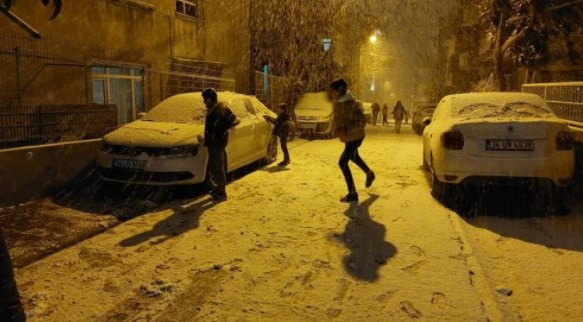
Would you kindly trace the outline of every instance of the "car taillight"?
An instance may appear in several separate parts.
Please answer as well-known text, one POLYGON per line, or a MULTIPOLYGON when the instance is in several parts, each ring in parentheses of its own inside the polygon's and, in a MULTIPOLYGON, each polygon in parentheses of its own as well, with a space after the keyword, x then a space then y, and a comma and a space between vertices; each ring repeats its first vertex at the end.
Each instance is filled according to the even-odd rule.
POLYGON ((574 137, 574 133, 566 131, 562 131, 557 134, 556 140, 556 144, 557 150, 562 151, 569 151, 574 149, 574 143, 575 139, 574 137))
POLYGON ((442 134, 441 139, 441 143, 443 148, 453 150, 463 150, 465 141, 464 138, 463 134, 459 131, 450 131, 442 134))

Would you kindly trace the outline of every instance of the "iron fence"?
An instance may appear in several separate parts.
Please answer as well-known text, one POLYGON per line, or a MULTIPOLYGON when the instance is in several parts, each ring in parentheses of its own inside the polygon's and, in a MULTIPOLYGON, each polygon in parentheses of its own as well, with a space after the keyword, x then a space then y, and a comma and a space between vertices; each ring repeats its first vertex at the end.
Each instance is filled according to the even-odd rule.
POLYGON ((117 126, 136 120, 141 112, 146 112, 163 100, 175 94, 200 91, 207 87, 214 87, 220 90, 235 91, 234 75, 226 64, 180 59, 173 59, 169 62, 123 61, 119 58, 128 59, 126 55, 105 49, 96 51, 89 57, 82 54, 84 47, 80 44, 72 44, 65 41, 48 39, 39 40, 18 36, 5 32, 0 32, 0 148, 81 139, 105 134, 117 126))
POLYGON ((281 103, 290 103, 290 95, 293 94, 292 88, 290 80, 284 77, 269 75, 266 76, 263 72, 256 71, 255 76, 255 96, 261 101, 270 109, 274 110, 277 105, 281 103))
POLYGON ((550 83, 524 84, 522 88, 523 92, 537 94, 546 100, 552 110, 561 118, 571 122, 583 123, 583 82, 569 82, 565 83, 550 83))
POLYGON ((90 104, 88 105, 60 105, 38 106, 34 108, 13 108, 0 111, 0 148, 5 148, 65 141, 70 141, 99 138, 117 127, 117 108, 113 105, 100 105, 90 104))

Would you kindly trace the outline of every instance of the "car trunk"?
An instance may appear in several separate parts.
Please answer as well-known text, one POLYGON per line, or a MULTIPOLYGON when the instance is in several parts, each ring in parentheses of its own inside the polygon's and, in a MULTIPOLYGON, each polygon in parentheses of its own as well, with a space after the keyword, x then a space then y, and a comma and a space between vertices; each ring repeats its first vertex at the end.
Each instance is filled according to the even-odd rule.
POLYGON ((555 140, 559 132, 565 129, 565 125, 558 121, 546 121, 542 120, 528 121, 519 120, 521 121, 475 120, 477 121, 467 121, 454 127, 454 130, 458 130, 464 135, 464 152, 469 155, 477 157, 518 158, 539 158, 548 156, 556 151, 556 147, 555 140))

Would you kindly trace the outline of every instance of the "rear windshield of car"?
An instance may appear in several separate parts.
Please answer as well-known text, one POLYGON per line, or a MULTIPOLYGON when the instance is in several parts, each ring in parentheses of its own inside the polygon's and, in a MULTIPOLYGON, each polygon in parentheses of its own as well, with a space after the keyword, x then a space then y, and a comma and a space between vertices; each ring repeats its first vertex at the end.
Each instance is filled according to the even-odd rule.
POLYGON ((143 121, 162 122, 186 123, 205 124, 206 108, 201 97, 200 99, 192 97, 176 96, 167 99, 159 104, 146 114, 142 119, 143 121))
POLYGON ((491 103, 490 102, 484 103, 476 103, 456 108, 454 108, 454 117, 472 118, 470 119, 479 118, 495 118, 502 117, 525 118, 533 117, 538 118, 546 118, 554 116, 553 112, 549 109, 547 107, 528 102, 522 102, 510 102, 505 104, 491 103))

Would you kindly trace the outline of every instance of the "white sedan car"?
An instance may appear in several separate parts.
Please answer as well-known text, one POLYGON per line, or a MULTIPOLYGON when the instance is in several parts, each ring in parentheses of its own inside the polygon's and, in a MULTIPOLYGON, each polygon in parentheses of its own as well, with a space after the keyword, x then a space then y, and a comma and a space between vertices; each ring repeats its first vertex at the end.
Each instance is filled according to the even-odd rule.
MULTIPOLYGON (((200 93, 187 93, 168 98, 149 111, 142 119, 128 124, 105 136, 97 157, 97 165, 100 173, 105 181, 136 184, 169 185, 196 184, 205 182, 207 175, 208 151, 198 140, 196 136, 204 134, 206 108, 200 93)), ((273 126, 263 118, 265 114, 275 117, 276 115, 254 97, 221 91, 218 95, 219 101, 224 102, 242 122, 230 131, 230 137, 226 152, 226 168, 228 172, 232 171, 260 160, 273 162, 277 155, 277 144, 271 137, 273 126)))
POLYGON ((447 187, 462 184, 490 184, 510 179, 515 180, 534 180, 550 183, 555 187, 562 187, 569 183, 574 173, 574 135, 567 125, 552 112, 542 98, 533 94, 515 93, 474 93, 447 96, 439 104, 432 118, 425 120, 426 127, 423 133, 424 157, 424 167, 433 174, 433 192, 442 191, 447 187))

